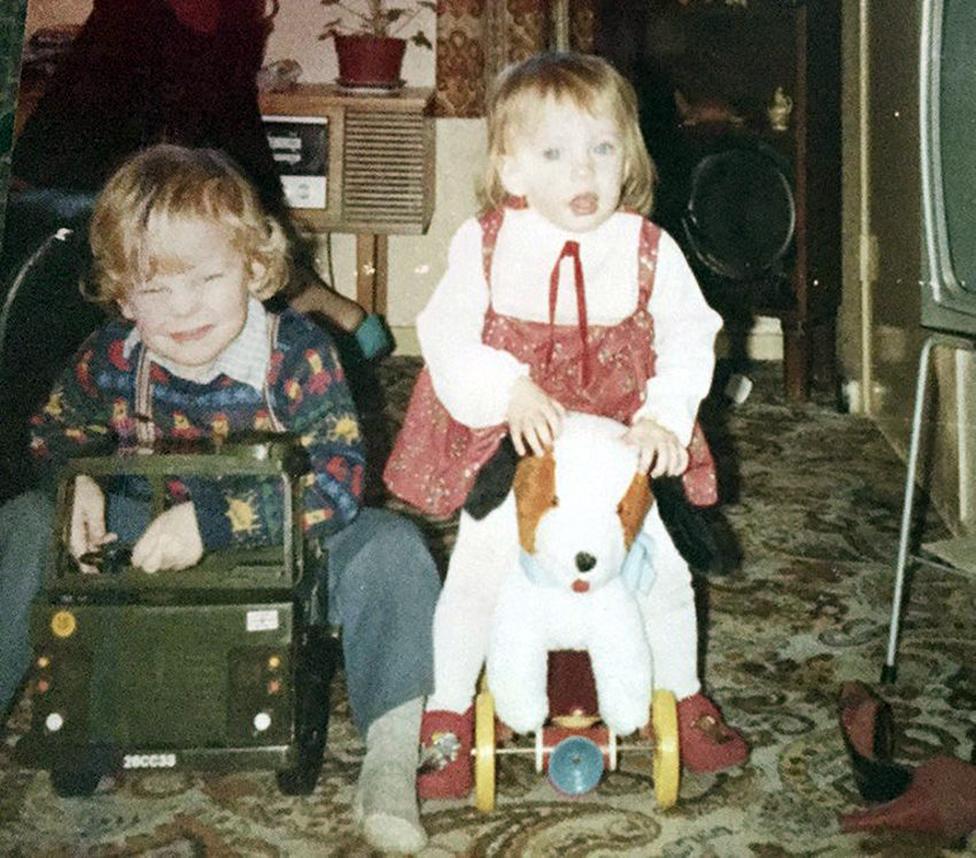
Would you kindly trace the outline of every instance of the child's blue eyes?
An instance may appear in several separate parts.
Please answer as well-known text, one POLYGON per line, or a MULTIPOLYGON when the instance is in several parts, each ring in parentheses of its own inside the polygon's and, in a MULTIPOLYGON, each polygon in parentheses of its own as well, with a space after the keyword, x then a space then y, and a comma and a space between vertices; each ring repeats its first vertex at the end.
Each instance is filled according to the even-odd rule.
MULTIPOLYGON (((606 156, 615 154, 617 147, 615 143, 611 141, 604 141, 596 144, 592 148, 592 152, 599 156, 606 156)), ((542 158, 547 161, 554 162, 559 160, 562 156, 562 150, 556 147, 552 147, 542 150, 542 158)))

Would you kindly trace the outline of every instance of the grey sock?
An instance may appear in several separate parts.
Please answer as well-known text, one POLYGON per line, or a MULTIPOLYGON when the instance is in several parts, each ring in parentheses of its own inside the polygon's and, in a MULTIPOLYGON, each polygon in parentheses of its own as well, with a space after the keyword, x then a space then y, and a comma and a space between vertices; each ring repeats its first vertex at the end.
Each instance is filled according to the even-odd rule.
POLYGON ((416 698, 385 713, 370 725, 366 739, 366 754, 361 769, 354 800, 354 813, 366 840, 376 849, 392 852, 413 853, 423 848, 427 838, 420 821, 416 793, 416 771, 419 749, 419 733, 423 704, 422 698, 416 698))

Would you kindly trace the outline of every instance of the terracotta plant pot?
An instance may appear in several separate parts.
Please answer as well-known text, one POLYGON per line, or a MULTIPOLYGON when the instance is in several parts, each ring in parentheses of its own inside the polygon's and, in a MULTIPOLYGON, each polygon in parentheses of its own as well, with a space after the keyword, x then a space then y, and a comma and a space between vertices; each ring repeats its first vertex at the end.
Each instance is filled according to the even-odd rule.
POLYGON ((407 41, 397 38, 384 38, 362 35, 335 35, 335 45, 338 58, 339 74, 338 82, 342 85, 355 86, 395 87, 401 83, 400 72, 407 41))

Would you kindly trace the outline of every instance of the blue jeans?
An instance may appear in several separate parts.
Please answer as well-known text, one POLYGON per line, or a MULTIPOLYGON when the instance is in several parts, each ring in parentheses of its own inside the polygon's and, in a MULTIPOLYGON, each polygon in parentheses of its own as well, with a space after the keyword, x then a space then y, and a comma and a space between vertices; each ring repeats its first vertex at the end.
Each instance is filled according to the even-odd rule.
MULTIPOLYGON (((328 594, 328 622, 342 626, 343 653, 352 717, 363 734, 377 717, 402 703, 433 691, 432 620, 440 584, 435 566, 418 530, 409 521, 386 510, 363 509, 354 521, 328 539, 328 566, 317 573, 328 594)), ((4 713, 11 702, 29 663, 28 627, 30 604, 39 588, 52 532, 53 510, 51 502, 40 492, 27 492, 0 506, 0 713, 4 713)), ((138 535, 119 535, 129 542, 138 535)))
POLYGON ((9 500, 0 507, 0 717, 5 715, 29 663, 28 628, 30 603, 40 587, 52 535, 53 505, 45 493, 30 491, 9 500))
POLYGON ((363 509, 353 522, 327 540, 328 569, 319 573, 328 577, 329 621, 342 627, 343 654, 351 714, 363 736, 376 718, 393 708, 416 697, 430 694, 433 689, 432 618, 440 587, 436 567, 417 528, 406 519, 383 509, 363 509))

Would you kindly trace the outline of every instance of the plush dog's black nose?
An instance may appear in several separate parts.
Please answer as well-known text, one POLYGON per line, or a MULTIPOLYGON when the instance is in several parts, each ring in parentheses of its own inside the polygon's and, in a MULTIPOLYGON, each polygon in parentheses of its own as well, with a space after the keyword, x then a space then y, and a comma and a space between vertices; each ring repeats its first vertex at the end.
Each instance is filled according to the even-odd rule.
POLYGON ((593 569, 597 562, 596 558, 592 555, 586 552, 578 552, 575 557, 575 563, 578 570, 584 573, 593 569))

